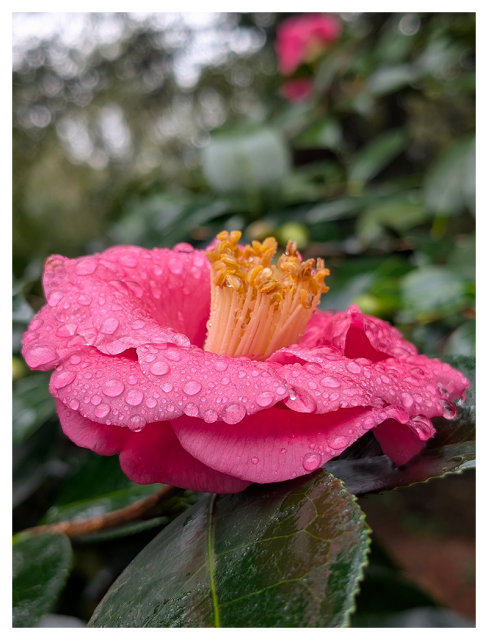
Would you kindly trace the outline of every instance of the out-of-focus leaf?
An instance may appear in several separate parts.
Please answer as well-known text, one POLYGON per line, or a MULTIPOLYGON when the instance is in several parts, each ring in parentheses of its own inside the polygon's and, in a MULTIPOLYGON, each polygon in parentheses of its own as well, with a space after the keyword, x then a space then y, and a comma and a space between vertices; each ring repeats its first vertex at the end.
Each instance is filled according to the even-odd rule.
POLYGON ((413 271, 401 279, 401 287, 404 309, 403 313, 405 317, 410 316, 422 322, 435 318, 438 314, 445 315, 462 309, 470 304, 466 282, 458 273, 446 267, 436 266, 425 266, 413 271))
POLYGON ((34 311, 30 305, 27 302, 23 294, 21 283, 17 282, 14 277, 12 296, 12 307, 13 335, 12 346, 13 352, 19 352, 21 348, 22 337, 29 323, 34 315, 34 311))
POLYGON ((475 356, 475 330, 476 324, 474 320, 469 320, 458 327, 451 333, 444 347, 443 354, 452 355, 475 356))
POLYGON ((37 372, 15 382, 13 389, 13 445, 17 446, 33 433, 51 416, 55 413, 55 405, 54 400, 50 394, 48 388, 50 373, 46 372, 37 372))
POLYGON ((80 619, 72 616, 53 614, 45 614, 35 626, 37 628, 86 628, 86 623, 80 619))
POLYGON ((115 539, 129 536, 160 526, 168 524, 170 522, 170 518, 166 516, 161 516, 159 517, 137 521, 124 525, 94 533, 89 534, 75 538, 78 543, 97 543, 103 541, 115 539))
POLYGON ((371 95, 380 96, 396 91, 407 85, 409 85, 417 80, 419 76, 419 71, 411 65, 404 64, 382 67, 371 74, 367 85, 365 91, 371 95))
POLYGON ((403 198, 396 198, 367 208, 358 218, 356 229, 358 234, 359 240, 365 245, 369 244, 381 236, 385 227, 393 229, 400 233, 424 222, 427 218, 425 206, 421 203, 415 203, 403 198))
POLYGON ((343 218, 352 217, 364 206, 364 200, 361 198, 351 198, 342 198, 323 203, 320 203, 310 208, 304 215, 304 221, 310 224, 314 224, 319 222, 335 220, 343 218))
POLYGON ((293 142, 294 146, 300 147, 313 148, 315 147, 335 149, 339 147, 342 141, 342 132, 339 123, 334 118, 325 118, 315 122, 298 136, 293 142))
POLYGON ((448 253, 447 258, 449 266, 454 269, 465 277, 473 281, 475 280, 476 270, 476 239, 474 235, 472 235, 462 240, 462 244, 458 242, 453 250, 448 253))
POLYGON ((49 609, 64 585, 70 571, 72 555, 71 546, 69 540, 65 535, 49 533, 35 536, 18 536, 14 538, 13 555, 13 627, 32 627, 49 609))
POLYGON ((42 522, 44 524, 102 516, 109 512, 124 508, 150 495, 164 486, 160 484, 154 484, 152 485, 135 485, 129 488, 111 493, 105 496, 80 501, 60 506, 54 506, 50 508, 42 522))
MULTIPOLYGON (((357 617, 353 622, 352 627, 369 628, 452 628, 471 628, 476 626, 474 621, 454 611, 447 609, 435 606, 433 607, 418 607, 393 614, 376 613, 372 614, 365 614, 357 617)), ((394 588, 392 584, 392 592, 394 588)))
POLYGON ((367 552, 368 536, 362 513, 352 497, 335 478, 323 471, 277 485, 253 485, 244 492, 234 495, 206 497, 161 532, 127 568, 111 588, 96 610, 89 624, 94 627, 339 627, 347 624, 367 552))
POLYGON ((432 165, 426 176, 425 183, 425 199, 427 207, 433 212, 446 215, 454 215, 460 213, 466 205, 474 213, 475 200, 475 149, 473 137, 458 143, 432 165))
POLYGON ((340 459, 329 462, 325 466, 329 472, 342 479, 352 493, 360 495, 425 481, 437 477, 442 477, 448 473, 457 473, 475 466, 476 449, 475 436, 475 412, 476 400, 475 377, 475 359, 471 357, 453 356, 441 359, 463 373, 471 382, 464 405, 460 406, 456 417, 452 422, 442 418, 434 418, 436 433, 435 437, 428 441, 424 449, 415 457, 405 465, 398 467, 386 456, 367 457, 354 459, 340 459))
POLYGON ((356 191, 361 189, 365 183, 375 176, 394 158, 405 149, 408 141, 408 137, 404 131, 398 129, 385 132, 376 138, 357 153, 350 164, 348 174, 348 182, 351 190, 356 191))
POLYGON ((289 151, 282 137, 276 130, 265 127, 247 127, 214 134, 210 142, 203 150, 202 154, 203 172, 211 187, 217 191, 225 193, 236 192, 251 194, 261 190, 274 190, 280 188, 289 171, 290 164, 289 151))

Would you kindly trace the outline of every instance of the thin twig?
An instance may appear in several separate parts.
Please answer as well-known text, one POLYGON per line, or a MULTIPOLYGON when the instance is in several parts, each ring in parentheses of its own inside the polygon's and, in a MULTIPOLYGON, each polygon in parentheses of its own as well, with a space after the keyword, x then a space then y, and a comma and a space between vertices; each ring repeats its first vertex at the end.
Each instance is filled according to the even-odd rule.
POLYGON ((51 533, 63 533, 69 537, 74 537, 84 535, 131 522, 139 518, 156 505, 164 498, 169 497, 177 488, 167 485, 158 491, 126 507, 99 516, 38 526, 23 531, 22 533, 36 534, 51 533))

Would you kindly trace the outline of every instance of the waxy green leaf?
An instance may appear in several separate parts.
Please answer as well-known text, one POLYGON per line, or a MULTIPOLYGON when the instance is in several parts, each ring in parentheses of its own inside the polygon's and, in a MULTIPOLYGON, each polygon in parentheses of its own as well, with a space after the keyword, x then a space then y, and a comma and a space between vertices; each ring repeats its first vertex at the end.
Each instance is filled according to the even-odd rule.
POLYGON ((353 496, 344 488, 342 483, 326 472, 319 472, 277 485, 253 485, 242 493, 224 496, 207 496, 162 531, 127 568, 111 588, 96 610, 89 624, 93 627, 343 627, 348 623, 369 545, 368 530, 364 517, 353 496))
POLYGON ((65 535, 50 533, 34 536, 23 535, 14 537, 13 556, 13 627, 32 627, 49 609, 64 585, 71 566, 72 552, 69 540, 65 535))

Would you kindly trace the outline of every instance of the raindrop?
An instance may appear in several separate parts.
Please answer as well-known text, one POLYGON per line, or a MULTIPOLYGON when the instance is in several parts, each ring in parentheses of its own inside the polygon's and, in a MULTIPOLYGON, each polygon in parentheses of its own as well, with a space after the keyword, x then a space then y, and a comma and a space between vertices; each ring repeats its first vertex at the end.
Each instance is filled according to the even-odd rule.
POLYGON ((101 403, 102 399, 103 398, 99 395, 97 394, 93 396, 92 397, 90 401, 92 405, 97 406, 101 403))
POLYGON ((319 467, 322 459, 319 453, 309 453, 304 456, 302 464, 304 469, 309 472, 313 471, 319 467))
POLYGON ((183 269, 183 262, 179 259, 174 257, 170 259, 168 263, 169 269, 173 274, 178 275, 182 273, 183 269))
POLYGON ((76 324, 67 324, 62 326, 57 330, 56 335, 60 337, 69 337, 73 336, 76 332, 77 326, 76 324))
POLYGON ((188 395, 192 396, 198 394, 202 388, 202 386, 199 382, 191 380, 190 381, 186 383, 183 389, 184 392, 188 395))
POLYGON ((167 393, 171 392, 173 388, 173 385, 170 383, 164 383, 162 386, 163 391, 164 391, 167 393))
POLYGON ((48 364, 52 363, 58 359, 58 354, 52 345, 48 344, 36 343, 36 344, 28 346, 25 351, 24 357, 29 367, 35 369, 48 364))
POLYGON ((346 369, 347 367, 348 371, 354 374, 358 374, 361 372, 361 368, 356 362, 352 361, 351 361, 346 364, 346 369))
POLYGON ((253 457, 252 456, 251 461, 253 464, 257 464, 259 462, 259 458, 257 457, 253 457))
POLYGON ((188 403, 183 409, 184 413, 188 416, 194 417, 198 416, 199 410, 197 405, 193 403, 188 403))
POLYGON ((224 360, 216 360, 214 364, 215 369, 218 371, 225 371, 228 367, 228 363, 224 360))
POLYGON ((337 450, 341 449, 345 449, 349 444, 350 441, 348 437, 342 436, 338 436, 329 441, 329 445, 332 449, 336 449, 337 450))
POLYGON ((244 418, 246 414, 246 410, 245 406, 239 403, 233 403, 226 405, 223 410, 221 416, 223 421, 229 424, 235 424, 239 422, 244 418))
POLYGON ((76 377, 76 373, 71 371, 65 371, 61 372, 55 372, 52 377, 53 386, 57 391, 71 384, 76 377))
POLYGON ((456 416, 457 410, 454 404, 451 402, 447 400, 442 400, 441 403, 442 410, 442 414, 445 419, 452 419, 456 416))
POLYGON ((414 401, 412 396, 408 393, 407 394, 406 392, 401 394, 402 402, 403 405, 407 408, 411 407, 414 401))
POLYGON ((69 402, 69 407, 73 410, 77 410, 79 407, 79 401, 75 399, 74 399, 69 402))
POLYGON ((203 415, 204 421, 208 423, 212 423, 216 421, 218 418, 218 414, 214 411, 210 409, 206 411, 203 415))
POLYGON ((125 402, 132 406, 138 406, 142 402, 144 394, 138 389, 130 389, 125 395, 125 402))
POLYGON ((78 260, 75 267, 75 271, 77 275, 88 275, 92 274, 95 270, 97 266, 97 264, 95 260, 89 258, 85 259, 78 260))
POLYGON ((119 326, 119 320, 113 317, 108 317, 103 320, 100 327, 100 332, 108 335, 113 334, 119 326))
POLYGON ((48 305, 53 307, 57 306, 60 301, 64 296, 64 293, 60 291, 54 291, 47 296, 47 299, 48 305))
POLYGON ((143 427, 144 427, 146 423, 145 419, 141 416, 139 415, 135 415, 130 418, 128 422, 129 429, 132 431, 137 432, 141 431, 143 427))
POLYGON ((148 398, 145 403, 148 408, 153 408, 156 406, 157 402, 154 398, 148 398))
POLYGON ((280 452, 283 454, 286 453, 286 448, 281 448, 280 452))
POLYGON ((170 370, 169 366, 166 362, 162 361, 157 361, 151 366, 149 370, 153 375, 160 376, 167 374, 170 370))
POLYGON ((105 404, 101 404, 95 409, 94 413, 96 417, 100 418, 104 418, 110 412, 110 408, 109 405, 105 404))
POLYGON ((92 300, 91 296, 84 294, 83 294, 78 297, 78 303, 83 306, 88 306, 91 304, 92 300))
POLYGON ((320 381, 323 386, 329 388, 335 388, 340 387, 340 383, 337 379, 328 376, 321 379, 320 381))
POLYGON ((273 403, 274 399, 274 395, 273 393, 269 391, 265 391, 260 394, 256 397, 256 402, 259 406, 264 408, 269 406, 273 403))

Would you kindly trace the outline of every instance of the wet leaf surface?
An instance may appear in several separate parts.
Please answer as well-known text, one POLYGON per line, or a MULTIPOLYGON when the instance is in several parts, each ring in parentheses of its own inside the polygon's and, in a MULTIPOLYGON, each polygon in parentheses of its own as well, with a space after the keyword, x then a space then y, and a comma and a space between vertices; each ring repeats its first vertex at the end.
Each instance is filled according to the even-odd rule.
POLYGON ((167 527, 137 556, 111 588, 93 615, 89 625, 96 627, 339 627, 347 625, 365 562, 369 539, 363 516, 354 498, 344 488, 342 483, 325 472, 320 472, 278 485, 253 485, 240 494, 224 496, 207 496, 167 527))
POLYGON ((64 585, 71 566, 72 552, 70 543, 67 537, 62 534, 44 534, 36 536, 18 536, 14 538, 13 555, 13 627, 32 627, 49 609, 64 585))

